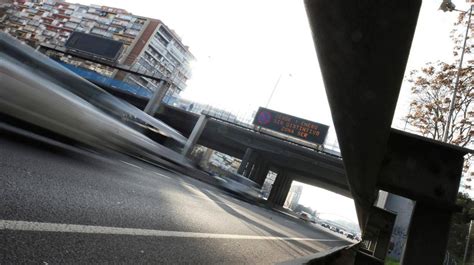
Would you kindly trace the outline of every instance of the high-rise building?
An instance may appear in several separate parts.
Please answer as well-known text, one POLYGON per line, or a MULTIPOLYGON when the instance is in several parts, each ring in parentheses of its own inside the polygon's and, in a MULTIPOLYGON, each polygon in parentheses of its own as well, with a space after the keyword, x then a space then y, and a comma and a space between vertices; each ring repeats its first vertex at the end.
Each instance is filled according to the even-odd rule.
POLYGON ((303 186, 299 185, 292 185, 289 191, 288 195, 284 204, 284 207, 287 208, 291 209, 295 209, 296 205, 298 205, 299 200, 301 196, 303 188, 303 186))
MULTIPOLYGON (((3 5, 3 9, 0 12, 0 30, 8 33, 34 47, 44 44, 64 46, 72 32, 82 32, 112 39, 123 43, 123 48, 118 58, 118 62, 125 65, 133 66, 134 70, 161 77, 168 78, 173 84, 168 94, 177 94, 186 88, 186 82, 191 76, 190 62, 195 59, 188 47, 183 44, 180 37, 160 20, 134 15, 122 9, 103 6, 74 4, 59 0, 17 0, 3 5)), ((135 76, 116 71, 85 60, 80 60, 64 57, 60 59, 67 63, 94 71, 102 75, 122 80, 134 85, 153 91, 158 88, 158 82, 144 77, 135 76)))

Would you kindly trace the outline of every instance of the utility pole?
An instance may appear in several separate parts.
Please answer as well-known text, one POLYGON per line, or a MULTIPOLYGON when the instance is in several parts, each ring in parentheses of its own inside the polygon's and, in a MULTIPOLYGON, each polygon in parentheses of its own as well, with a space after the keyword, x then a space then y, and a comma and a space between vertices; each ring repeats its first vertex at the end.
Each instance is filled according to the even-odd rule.
POLYGON ((444 131, 443 138, 443 142, 447 142, 451 125, 451 121, 455 106, 456 97, 459 84, 459 82, 460 74, 464 57, 466 44, 467 42, 468 34, 471 22, 471 17, 474 5, 471 5, 471 6, 468 12, 469 12, 466 30, 463 45, 461 52, 461 55, 455 82, 454 89, 451 101, 446 124, 444 131))
MULTIPOLYGON (((283 75, 283 73, 281 73, 278 78, 274 86, 270 96, 265 106, 265 108, 267 108, 276 90, 281 79, 283 75)), ((292 74, 288 74, 290 78, 291 76, 292 78, 292 74)))
POLYGON ((467 264, 466 263, 466 260, 468 252, 470 240, 471 234, 471 232, 473 220, 471 220, 469 226, 468 234, 467 236, 465 249, 463 259, 463 265, 467 264))

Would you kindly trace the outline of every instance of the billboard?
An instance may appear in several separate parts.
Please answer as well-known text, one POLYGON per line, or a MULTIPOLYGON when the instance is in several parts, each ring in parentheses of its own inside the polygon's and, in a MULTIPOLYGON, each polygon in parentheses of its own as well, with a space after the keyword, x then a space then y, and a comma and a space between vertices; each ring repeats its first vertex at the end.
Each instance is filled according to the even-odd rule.
POLYGON ((123 43, 112 39, 84 33, 80 32, 73 32, 68 39, 65 44, 66 48, 71 52, 96 59, 104 59, 110 61, 115 61, 120 54, 121 50, 123 46, 123 43))
POLYGON ((314 122, 265 108, 260 107, 257 112, 254 119, 253 124, 268 129, 317 144, 323 144, 327 135, 329 127, 326 125, 314 122))

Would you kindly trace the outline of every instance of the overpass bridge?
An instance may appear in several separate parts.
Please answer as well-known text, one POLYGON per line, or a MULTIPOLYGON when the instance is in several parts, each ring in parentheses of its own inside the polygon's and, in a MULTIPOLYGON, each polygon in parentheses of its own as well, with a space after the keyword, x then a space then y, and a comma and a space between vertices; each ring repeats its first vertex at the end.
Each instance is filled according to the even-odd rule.
MULTIPOLYGON (((259 132, 253 129, 211 118, 196 143, 243 160, 239 172, 262 186, 270 169, 278 174, 268 200, 275 205, 283 205, 293 180, 315 185, 346 196, 351 197, 341 158, 330 154, 259 132)), ((58 64, 48 60, 38 53, 31 53, 28 48, 15 45, 16 41, 5 35, 0 35, 0 43, 9 57, 8 65, 6 60, 2 67, 20 77, 12 81, 11 87, 17 87, 18 80, 28 80, 28 86, 21 90, 3 91, 6 97, 19 101, 25 98, 31 99, 27 105, 30 109, 38 105, 34 103, 42 94, 37 90, 31 89, 32 85, 44 87, 44 91, 57 86, 63 86, 95 106, 91 108, 91 112, 97 108, 106 113, 112 114, 116 119, 133 116, 135 120, 139 120, 141 125, 148 124, 158 128, 159 134, 147 132, 148 136, 160 143, 172 148, 183 144, 190 135, 198 120, 199 115, 177 108, 162 104, 155 114, 157 121, 138 109, 144 109, 147 104, 149 95, 134 94, 127 90, 115 86, 113 82, 108 85, 98 79, 88 79, 110 92, 139 108, 134 108, 128 104, 92 87, 89 83, 78 77, 58 64), (36 99, 32 93, 39 94, 36 99), (25 94, 13 96, 21 92, 25 94)), ((147 149, 139 144, 128 144, 132 140, 120 134, 123 130, 132 131, 140 137, 139 141, 147 143, 147 148, 158 149, 166 159, 179 163, 187 163, 181 155, 151 141, 139 133, 121 125, 113 130, 102 123, 98 122, 90 130, 98 134, 104 131, 109 132, 109 137, 103 138, 89 132, 80 134, 88 136, 87 141, 93 145, 106 143, 115 148, 133 149, 138 154, 147 149), (115 133, 120 140, 111 139, 115 133), (107 143, 112 140, 117 142, 107 143)), ((59 117, 63 119, 61 125, 53 124, 46 118, 39 120, 31 116, 27 110, 8 109, 7 113, 21 113, 28 116, 28 121, 46 127, 56 126, 68 136, 76 139, 85 125, 73 121, 84 119, 83 111, 75 110, 68 111, 59 117)), ((47 104, 40 109, 46 117, 50 108, 47 104)), ((86 117, 94 118, 99 114, 92 114, 86 117)), ((74 104, 63 103, 69 108, 74 104)), ((77 73, 87 78, 83 73, 77 73)))
MULTIPOLYGON (((252 128, 244 127, 234 123, 211 118, 196 143, 243 160, 239 173, 253 180, 261 186, 270 170, 278 174, 268 200, 275 205, 283 206, 293 180, 295 180, 326 189, 348 197, 352 197, 345 174, 342 158, 319 150, 263 133, 252 128)), ((136 87, 121 81, 106 77, 92 71, 66 64, 58 61, 63 66, 120 98, 143 110, 146 109, 148 101, 154 96, 140 87, 136 87)), ((186 137, 189 137, 198 120, 199 115, 177 108, 163 104, 159 104, 160 108, 156 111, 154 116, 186 137)), ((138 72, 132 67, 120 64, 96 62, 116 69, 156 80, 168 81, 159 76, 149 76, 145 73, 138 72)), ((96 60, 76 54, 72 54, 65 48, 45 44, 40 47, 43 52, 51 51, 89 60, 96 60)), ((148 132, 149 137, 171 147, 176 147, 175 138, 148 132)), ((162 99, 156 102, 166 101, 166 95, 162 94, 162 99)))
MULTIPOLYGON (((210 117, 197 143, 222 153, 241 159, 242 163, 238 172, 253 180, 261 186, 270 170, 278 174, 269 197, 269 202, 275 205, 283 206, 285 200, 293 180, 320 187, 345 196, 351 197, 345 174, 342 158, 322 151, 292 142, 264 133, 252 128, 210 117)), ((177 130, 186 137, 190 135, 198 120, 199 115, 185 110, 164 104, 163 103, 154 116, 177 130)), ((101 86, 105 89, 116 96, 125 100, 139 108, 143 109, 149 99, 130 94, 110 87, 101 86)))

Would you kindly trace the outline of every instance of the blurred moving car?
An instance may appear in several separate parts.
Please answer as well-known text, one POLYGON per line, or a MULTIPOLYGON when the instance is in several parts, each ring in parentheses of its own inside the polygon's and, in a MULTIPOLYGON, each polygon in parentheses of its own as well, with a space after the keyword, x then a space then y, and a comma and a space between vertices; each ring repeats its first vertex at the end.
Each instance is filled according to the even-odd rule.
POLYGON ((259 199, 260 191, 258 187, 258 184, 247 178, 241 175, 228 172, 230 173, 225 176, 214 174, 214 176, 218 181, 220 186, 224 189, 247 199, 255 200, 259 199))
POLYGON ((310 222, 311 220, 310 214, 309 214, 305 212, 302 212, 299 214, 299 218, 307 222, 310 222))

